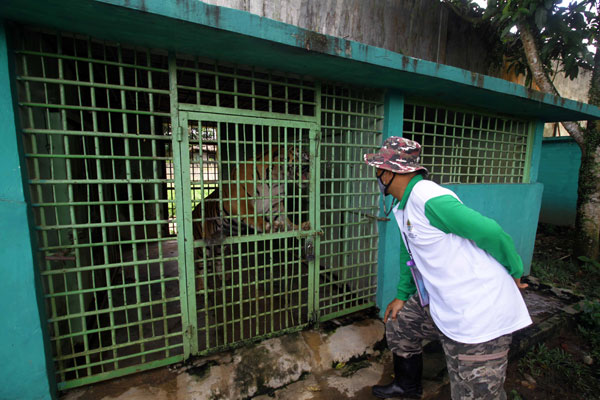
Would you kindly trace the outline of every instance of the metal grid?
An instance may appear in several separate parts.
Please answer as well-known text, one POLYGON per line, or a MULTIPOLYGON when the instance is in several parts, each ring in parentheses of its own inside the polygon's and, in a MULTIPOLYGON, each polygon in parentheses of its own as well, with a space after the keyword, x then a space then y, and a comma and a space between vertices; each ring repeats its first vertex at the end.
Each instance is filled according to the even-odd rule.
POLYGON ((252 340, 302 328, 309 322, 312 303, 309 299, 311 281, 310 266, 303 251, 305 239, 309 234, 309 142, 310 130, 306 123, 230 116, 209 116, 200 113, 201 120, 188 120, 189 141, 192 157, 191 170, 218 171, 216 175, 204 174, 191 178, 192 187, 214 187, 213 191, 192 199, 195 246, 197 330, 198 334, 198 354, 204 354, 252 340), (204 156, 199 150, 214 149, 214 153, 204 156), (209 132, 205 135, 199 135, 195 132, 209 132))
POLYGON ((373 150, 380 141, 381 93, 328 85, 323 89, 311 79, 182 56, 168 58, 165 53, 69 34, 18 27, 15 56, 24 148, 39 246, 41 272, 57 383, 61 390, 180 361, 192 354, 205 354, 285 332, 301 329, 317 319, 320 309, 322 320, 374 305, 377 236, 374 220, 378 200, 371 172, 361 162, 362 153, 373 150), (218 238, 203 236, 201 227, 212 222, 221 224, 218 238), (251 210, 247 202, 262 205, 251 210), (263 166, 266 176, 255 175, 263 166), (260 218, 271 226, 260 227, 260 218), (185 244, 194 236, 194 247, 185 244))
POLYGON ((35 216, 41 275, 57 381, 60 389, 71 387, 174 362, 183 358, 176 243, 168 237, 168 209, 166 165, 170 162, 171 137, 165 127, 170 124, 167 58, 164 54, 75 35, 22 29, 16 37, 17 78, 25 155, 28 167, 30 192, 35 216))
POLYGON ((316 113, 316 94, 315 83, 308 78, 295 75, 264 70, 257 68, 242 66, 195 57, 179 56, 177 62, 177 73, 178 102, 197 105, 199 110, 210 110, 216 107, 236 110, 236 114, 243 115, 245 111, 249 111, 251 116, 261 112, 268 113, 270 118, 277 114, 314 117, 316 113))
POLYGON ((530 148, 529 143, 531 125, 530 121, 511 118, 505 118, 446 107, 427 105, 416 102, 406 102, 404 112, 403 136, 418 141, 423 146, 421 162, 428 167, 432 180, 442 184, 455 183, 521 183, 527 181, 530 148))
POLYGON ((324 233, 320 250, 320 290, 319 309, 322 321, 375 305, 378 236, 375 217, 378 213, 379 195, 373 170, 363 162, 363 154, 371 152, 380 146, 382 135, 383 109, 383 95, 382 91, 350 88, 336 85, 323 85, 321 97, 321 178, 320 182, 321 226, 324 233))

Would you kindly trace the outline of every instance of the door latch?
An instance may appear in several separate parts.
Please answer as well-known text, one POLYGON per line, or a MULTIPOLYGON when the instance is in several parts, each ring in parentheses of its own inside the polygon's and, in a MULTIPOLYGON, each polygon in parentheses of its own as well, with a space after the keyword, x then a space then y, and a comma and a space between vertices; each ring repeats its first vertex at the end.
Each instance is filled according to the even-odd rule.
POLYGON ((306 260, 309 261, 314 261, 315 257, 315 252, 314 243, 312 239, 308 238, 305 242, 305 252, 306 260))

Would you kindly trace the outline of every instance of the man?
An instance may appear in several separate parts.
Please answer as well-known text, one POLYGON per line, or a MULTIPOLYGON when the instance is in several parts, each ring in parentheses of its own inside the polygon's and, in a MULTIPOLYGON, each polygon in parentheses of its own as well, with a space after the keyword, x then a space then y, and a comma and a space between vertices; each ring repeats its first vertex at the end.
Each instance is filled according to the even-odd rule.
POLYGON ((404 397, 409 398, 421 398, 422 339, 439 339, 445 352, 453 399, 507 399, 503 388, 506 372, 508 351, 513 332, 532 323, 519 290, 528 286, 519 280, 523 273, 523 265, 512 240, 496 222, 463 205, 455 193, 425 179, 428 170, 419 164, 420 146, 417 142, 399 137, 389 137, 377 153, 364 155, 365 163, 375 167, 379 186, 383 195, 391 195, 399 202, 392 210, 401 233, 400 254, 400 277, 396 298, 388 304, 384 314, 387 342, 393 354, 395 380, 388 385, 372 387, 373 394, 380 398, 404 397))

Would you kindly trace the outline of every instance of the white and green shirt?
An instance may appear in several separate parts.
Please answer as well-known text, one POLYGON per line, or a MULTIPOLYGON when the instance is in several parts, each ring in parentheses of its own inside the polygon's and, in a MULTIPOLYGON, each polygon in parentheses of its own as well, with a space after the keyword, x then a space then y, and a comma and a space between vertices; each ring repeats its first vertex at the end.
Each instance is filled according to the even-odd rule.
POLYGON ((495 221, 482 215, 462 204, 455 193, 417 175, 409 182, 401 202, 393 209, 402 236, 400 274, 397 296, 399 300, 407 300, 416 290, 407 262, 410 258, 404 240, 406 239, 417 267, 423 276, 424 284, 430 296, 430 312, 435 324, 447 337, 462 343, 482 343, 515 331, 532 323, 522 296, 513 279, 523 275, 523 265, 512 240, 495 221))

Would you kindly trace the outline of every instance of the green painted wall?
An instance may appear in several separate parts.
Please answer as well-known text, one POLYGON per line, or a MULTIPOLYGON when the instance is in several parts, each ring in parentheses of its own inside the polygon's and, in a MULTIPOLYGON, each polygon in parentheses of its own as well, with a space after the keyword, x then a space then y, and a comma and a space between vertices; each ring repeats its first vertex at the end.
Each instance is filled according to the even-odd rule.
POLYGON ((0 259, 2 263, 0 270, 0 301, 2 305, 0 337, 0 358, 2 365, 0 372, 0 399, 50 399, 55 391, 49 376, 51 366, 46 357, 47 351, 45 325, 40 322, 46 319, 41 313, 44 308, 36 295, 39 282, 34 264, 26 193, 23 192, 22 161, 19 157, 19 144, 17 140, 14 107, 11 91, 9 59, 4 21, 0 20, 0 89, 0 152, 0 219, 1 223, 0 236, 0 259))
POLYGON ((540 216, 540 222, 558 225, 575 225, 579 169, 581 162, 581 149, 571 137, 562 138, 548 138, 543 140, 539 176, 539 180, 544 186, 540 216))
MULTIPOLYGON (((397 254, 399 241, 401 240, 399 230, 395 221, 393 214, 389 214, 390 222, 378 221, 379 238, 378 259, 378 284, 376 298, 376 303, 380 310, 382 316, 388 303, 395 297, 397 284, 400 272, 397 254)), ((382 141, 391 136, 402 136, 403 117, 404 105, 404 97, 400 92, 390 91, 386 94, 384 110, 384 118, 383 137, 382 141)), ((391 206, 392 200, 392 196, 386 196, 388 211, 391 206)), ((383 210, 382 204, 380 204, 380 217, 385 217, 383 210)), ((375 169, 372 174, 375 180, 375 169)))
MULTIPOLYGON (((513 239, 518 252, 524 261, 524 274, 528 275, 530 271, 543 187, 539 182, 534 184, 483 184, 443 185, 453 191, 460 197, 464 204, 497 221, 513 239)), ((395 296, 399 273, 398 256, 400 236, 395 220, 387 222, 380 222, 380 233, 390 236, 380 238, 384 245, 379 254, 380 260, 379 264, 378 279, 379 284, 377 296, 377 304, 382 312, 387 305, 395 296), (382 230, 381 225, 386 225, 382 230)))
MULTIPOLYGON (((531 268, 531 263, 541 201, 544 186, 538 182, 533 184, 466 185, 443 185, 458 195, 464 204, 497 221, 502 227, 513 239, 524 264, 525 275, 529 275, 531 268)), ((398 255, 398 245, 393 243, 400 243, 400 235, 395 220, 387 222, 380 222, 380 233, 390 236, 382 239, 385 247, 379 251, 380 262, 379 260, 377 303, 378 307, 383 311, 389 302, 393 300, 396 295, 396 286, 399 274, 398 255), (381 228, 385 224, 385 228, 381 228)))
MULTIPOLYGON (((543 122, 537 122, 532 125, 532 133, 529 141, 531 162, 527 172, 530 183, 518 184, 461 184, 443 185, 458 194, 464 204, 497 221, 513 239, 518 252, 524 263, 524 274, 528 275, 530 271, 544 185, 536 182, 539 174, 539 166, 542 150, 543 122)), ((398 252, 401 238, 393 216, 390 221, 378 223, 380 238, 378 257, 378 287, 376 302, 382 316, 388 303, 395 298, 399 275, 398 252)), ((402 94, 390 91, 385 98, 384 129, 384 138, 395 135, 402 136, 402 124, 404 103, 402 94)), ((380 211, 380 217, 385 216, 380 211)))
POLYGON ((528 276, 530 272, 542 194, 544 186, 538 182, 531 184, 498 184, 492 185, 488 184, 476 185, 444 185, 452 190, 460 197, 464 204, 497 221, 513 239, 524 264, 524 274, 528 276))

